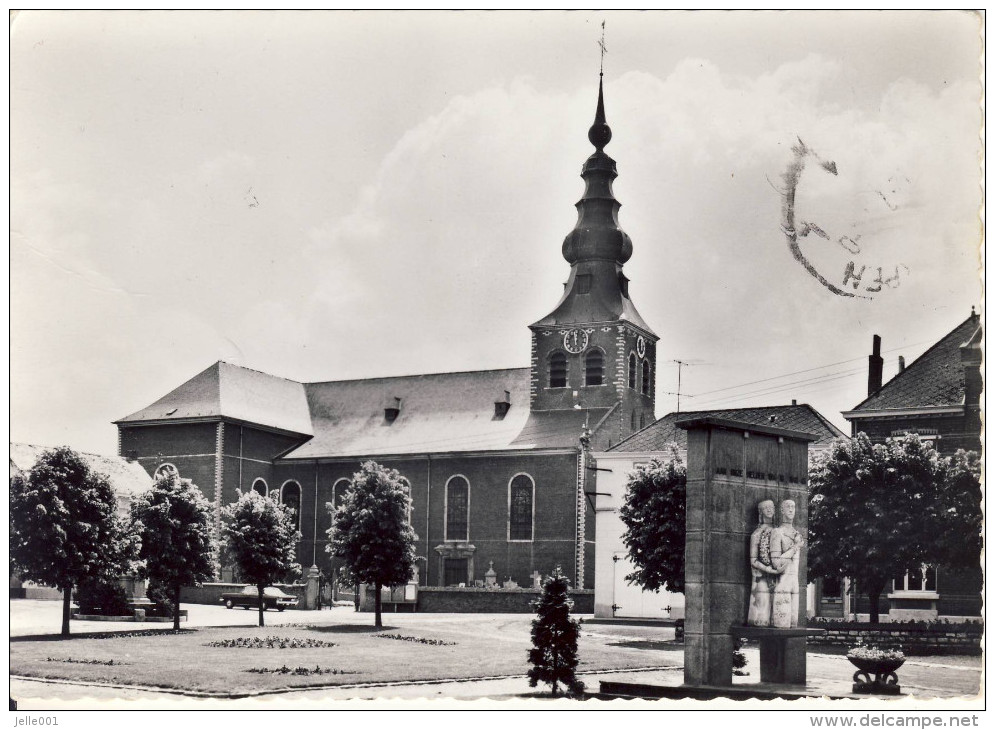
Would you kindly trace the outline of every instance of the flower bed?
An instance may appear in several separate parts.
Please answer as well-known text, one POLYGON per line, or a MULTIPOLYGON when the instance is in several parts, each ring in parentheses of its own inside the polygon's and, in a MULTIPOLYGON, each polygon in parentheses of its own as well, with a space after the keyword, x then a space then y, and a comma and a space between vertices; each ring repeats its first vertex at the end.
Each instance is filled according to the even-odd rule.
POLYGON ((284 665, 277 668, 250 668, 245 671, 257 674, 288 674, 296 676, 329 675, 339 675, 358 674, 358 672, 328 668, 322 669, 319 665, 312 668, 299 666, 295 668, 291 668, 284 665))
POLYGON ((334 647, 335 643, 309 638, 303 638, 269 636, 265 637, 241 637, 210 642, 204 646, 223 648, 241 648, 258 649, 262 648, 277 649, 324 648, 334 647))
POLYGON ((378 638, 382 638, 420 643, 425 645, 442 646, 455 646, 457 642, 449 642, 441 640, 410 636, 406 636, 399 634, 374 634, 378 638))
POLYGON ((82 664, 106 666, 120 666, 125 663, 119 661, 115 663, 113 659, 105 661, 94 659, 57 658, 47 657, 46 661, 51 662, 57 662, 75 664, 82 664))

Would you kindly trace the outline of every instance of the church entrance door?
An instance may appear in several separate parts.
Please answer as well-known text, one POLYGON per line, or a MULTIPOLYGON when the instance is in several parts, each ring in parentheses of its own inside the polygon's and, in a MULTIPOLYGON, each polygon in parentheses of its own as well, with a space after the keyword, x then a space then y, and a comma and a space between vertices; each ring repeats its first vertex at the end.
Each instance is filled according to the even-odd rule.
POLYGON ((444 582, 445 586, 457 586, 461 583, 465 585, 467 581, 468 571, 468 558, 446 558, 444 564, 444 582))

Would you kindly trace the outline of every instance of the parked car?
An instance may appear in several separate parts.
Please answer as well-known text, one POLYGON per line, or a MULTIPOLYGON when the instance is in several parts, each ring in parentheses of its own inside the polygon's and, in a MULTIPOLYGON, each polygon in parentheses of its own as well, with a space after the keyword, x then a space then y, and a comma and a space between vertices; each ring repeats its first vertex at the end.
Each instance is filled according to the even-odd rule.
MULTIPOLYGON (((241 591, 224 593, 220 599, 227 609, 232 609, 236 606, 240 606, 244 609, 259 607, 258 587, 250 585, 245 587, 241 591)), ((275 608, 279 611, 283 611, 286 607, 295 607, 298 601, 296 597, 285 593, 274 587, 265 587, 263 595, 264 609, 275 608)))

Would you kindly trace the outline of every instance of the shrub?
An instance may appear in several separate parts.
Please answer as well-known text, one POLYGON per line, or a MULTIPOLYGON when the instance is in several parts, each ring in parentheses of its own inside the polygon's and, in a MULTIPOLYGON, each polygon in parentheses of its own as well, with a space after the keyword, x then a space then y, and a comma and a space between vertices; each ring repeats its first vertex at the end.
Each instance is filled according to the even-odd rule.
POLYGON ((746 643, 745 639, 737 638, 734 642, 732 667, 733 665, 733 674, 739 676, 746 676, 750 673, 744 670, 748 662, 745 654, 742 650, 746 643))
POLYGON ((161 582, 154 580, 150 580, 147 588, 146 595, 154 604, 146 609, 146 616, 164 617, 168 618, 173 617, 174 605, 169 587, 161 582))
POLYGON ((74 599, 80 605, 80 614, 87 615, 126 616, 131 614, 126 593, 123 587, 117 582, 96 580, 86 580, 79 585, 74 594, 74 599))
POLYGON ((811 617, 808 621, 809 627, 831 630, 855 630, 884 631, 894 630, 935 631, 981 635, 984 631, 984 623, 980 621, 968 621, 952 622, 946 619, 924 620, 893 621, 875 624, 868 622, 820 617, 811 617))

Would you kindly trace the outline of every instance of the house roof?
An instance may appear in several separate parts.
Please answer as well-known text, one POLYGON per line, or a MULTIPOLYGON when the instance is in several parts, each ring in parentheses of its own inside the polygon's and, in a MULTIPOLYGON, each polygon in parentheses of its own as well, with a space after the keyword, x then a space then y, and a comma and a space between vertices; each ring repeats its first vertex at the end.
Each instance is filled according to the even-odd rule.
POLYGON ((388 455, 568 447, 577 447, 585 415, 578 411, 557 411, 530 413, 530 369, 519 368, 314 383, 304 385, 313 425, 314 438, 283 457, 288 459, 388 455), (495 402, 504 399, 506 390, 511 406, 502 419, 495 415, 495 402), (385 408, 393 405, 400 399, 396 418, 389 422, 385 416, 385 408))
POLYGON ((961 346, 980 347, 981 325, 980 318, 974 313, 889 381, 876 393, 868 397, 845 415, 848 419, 861 418, 860 410, 869 412, 892 409, 905 410, 926 407, 959 406, 964 404, 965 392, 964 370, 961 355, 961 346))
POLYGON ((810 446, 814 449, 826 448, 834 439, 846 435, 808 404, 773 406, 707 410, 670 413, 611 448, 609 452, 645 452, 662 451, 675 443, 679 449, 687 449, 687 431, 677 426, 677 422, 692 419, 717 418, 811 434, 816 437, 810 446))
POLYGON ((189 420, 193 419, 228 418, 303 435, 312 435, 312 427, 304 386, 300 383, 224 362, 220 360, 149 406, 115 422, 119 424, 189 420))
MULTIPOLYGON (((119 512, 127 511, 132 497, 147 491, 152 488, 152 477, 136 462, 130 461, 122 457, 79 453, 93 471, 106 476, 117 497, 119 512)), ((16 473, 26 474, 33 468, 43 452, 50 448, 29 444, 9 442, 11 477, 16 473)))

